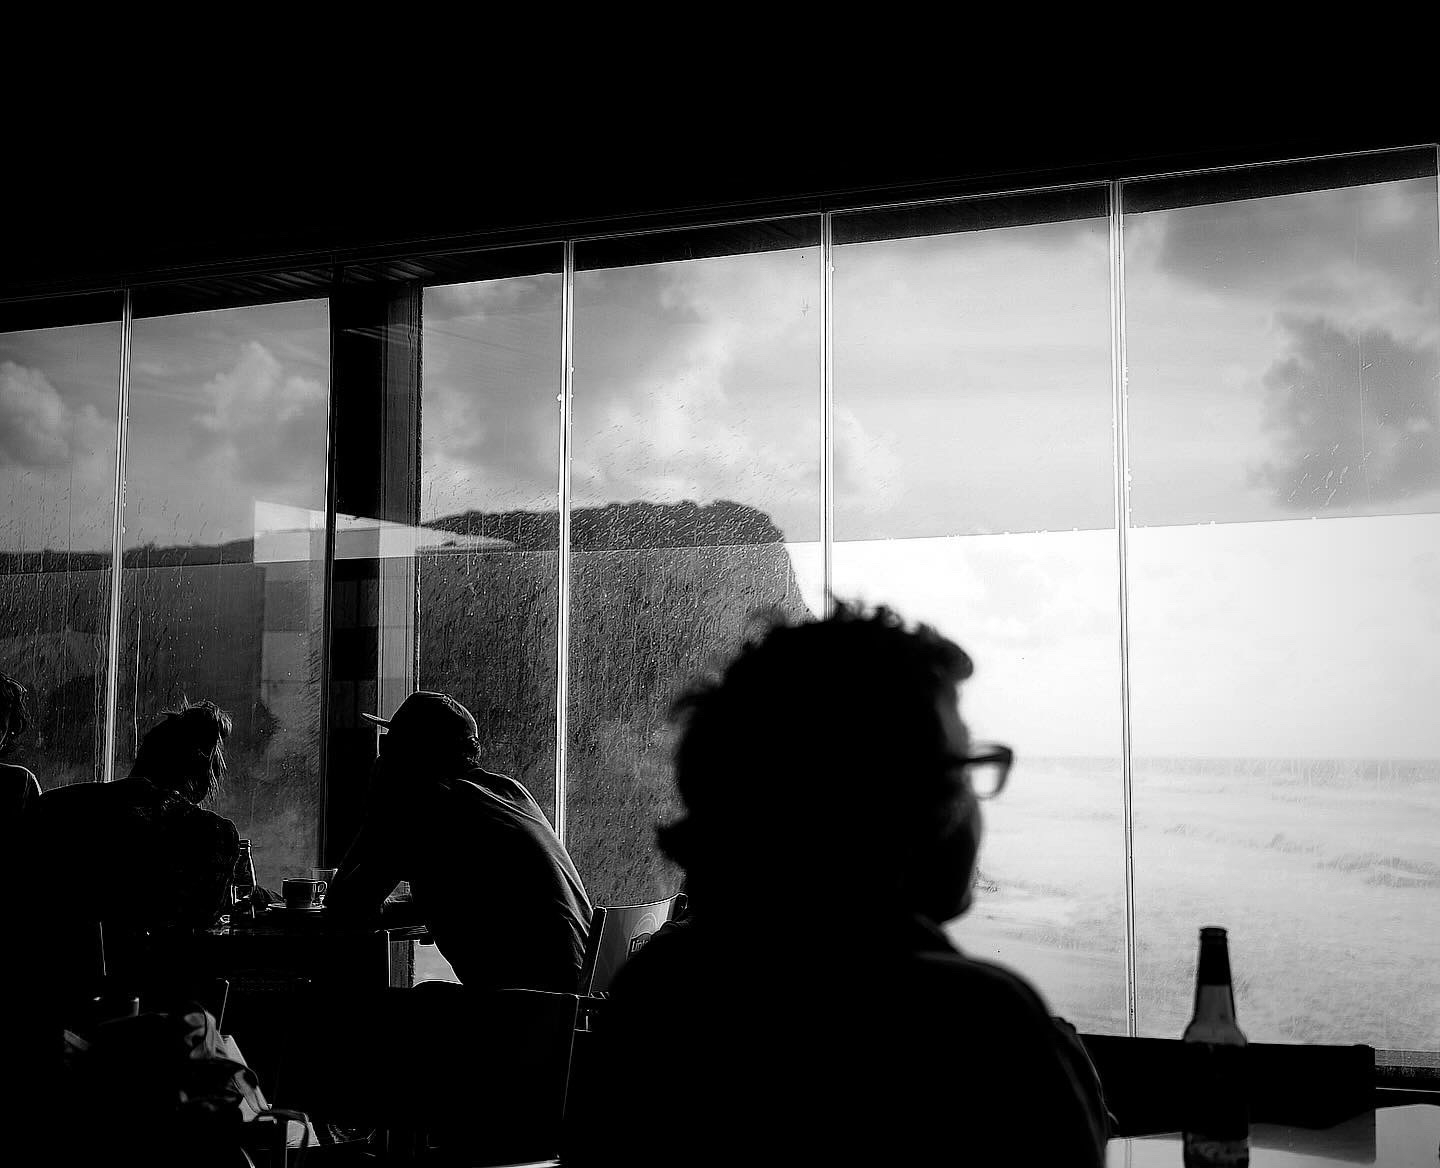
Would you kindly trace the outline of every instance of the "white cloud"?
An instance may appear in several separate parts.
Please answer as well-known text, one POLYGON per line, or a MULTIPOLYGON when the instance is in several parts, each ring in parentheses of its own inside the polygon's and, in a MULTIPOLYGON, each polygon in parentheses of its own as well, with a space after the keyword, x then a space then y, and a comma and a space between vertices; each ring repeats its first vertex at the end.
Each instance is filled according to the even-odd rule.
POLYGON ((241 446, 258 431, 270 434, 325 405, 324 387, 316 379, 286 373, 281 364, 264 344, 254 340, 244 343, 234 368, 214 376, 202 391, 211 408, 196 420, 201 429, 220 436, 233 445, 241 446))
POLYGON ((212 544, 253 536, 253 508, 256 498, 292 507, 323 508, 327 427, 324 350, 318 330, 271 321, 262 310, 228 312, 150 322, 135 346, 147 362, 161 361, 170 372, 163 378, 132 377, 127 448, 124 520, 126 545, 212 544))
POLYGON ((266 345, 252 339, 243 343, 234 365, 206 382, 200 393, 207 408, 194 419, 193 430, 199 452, 210 461, 220 480, 241 488, 264 487, 267 498, 303 505, 323 500, 323 465, 326 425, 326 389, 320 380, 288 371, 266 345))
POLYGON ((897 440, 894 434, 873 434, 852 408, 836 406, 833 419, 834 462, 837 493, 846 500, 846 511, 867 515, 882 515, 903 502, 905 469, 897 449, 897 440))
POLYGON ((656 502, 734 500, 766 512, 790 538, 812 538, 817 526, 819 490, 818 272, 814 250, 731 257, 583 274, 578 288, 573 481, 577 505, 644 499, 656 502))
POLYGON ((7 361, 0 363, 0 461, 30 467, 64 466, 71 458, 70 433, 76 420, 44 373, 39 370, 7 361))
POLYGON ((0 549, 33 551, 45 548, 100 549, 109 546, 113 515, 115 427, 113 415, 107 420, 93 404, 69 402, 44 370, 18 361, 0 361, 0 498, 7 501, 0 530, 0 549))
POLYGON ((1130 456, 1135 520, 1145 525, 1289 517, 1310 501, 1265 469, 1305 459, 1324 461, 1319 477, 1350 462, 1357 477, 1331 499, 1321 491, 1312 510, 1331 514, 1343 508, 1419 510, 1435 506, 1434 495, 1421 492, 1414 463, 1424 435, 1414 431, 1434 410, 1433 368, 1440 337, 1440 280, 1436 279, 1435 186, 1432 179, 1195 207, 1127 218, 1125 227, 1130 456), (1387 478, 1408 483, 1404 492, 1378 490, 1356 500, 1362 446, 1367 469, 1380 472, 1387 455, 1407 465, 1391 467, 1387 478), (1364 415, 1363 438, 1335 445, 1364 415), (1286 391, 1304 373, 1316 392, 1286 391), (1370 349, 1400 356, 1376 367, 1370 349), (1285 393, 1302 400, 1287 412, 1285 393))

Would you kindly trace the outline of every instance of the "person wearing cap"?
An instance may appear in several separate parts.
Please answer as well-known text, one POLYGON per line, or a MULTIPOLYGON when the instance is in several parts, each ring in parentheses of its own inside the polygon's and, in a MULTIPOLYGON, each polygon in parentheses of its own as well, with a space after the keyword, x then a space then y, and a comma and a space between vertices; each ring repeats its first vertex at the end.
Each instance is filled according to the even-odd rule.
POLYGON ((481 767, 478 727, 471 713, 449 694, 419 690, 405 699, 389 719, 364 715, 383 729, 366 818, 327 892, 326 902, 331 915, 373 918, 399 881, 409 881, 415 906, 463 985, 474 988, 525 988, 573 993, 577 987, 592 906, 572 861, 536 801, 519 781, 481 767))

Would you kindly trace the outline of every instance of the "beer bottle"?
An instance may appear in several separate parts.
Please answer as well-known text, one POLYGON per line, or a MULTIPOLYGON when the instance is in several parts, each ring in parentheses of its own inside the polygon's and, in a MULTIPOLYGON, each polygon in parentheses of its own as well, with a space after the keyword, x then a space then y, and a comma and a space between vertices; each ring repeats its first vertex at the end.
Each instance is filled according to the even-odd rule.
POLYGON ((250 839, 240 839, 239 852, 235 865, 231 885, 230 907, 232 925, 242 924, 253 920, 255 916, 254 894, 257 886, 250 839))
POLYGON ((1201 929, 1194 1014, 1183 1035, 1189 1065, 1193 1071, 1183 1143, 1185 1168, 1244 1168, 1249 1164, 1247 1083, 1245 1057, 1246 1038, 1237 1024, 1225 928, 1205 927, 1201 929))

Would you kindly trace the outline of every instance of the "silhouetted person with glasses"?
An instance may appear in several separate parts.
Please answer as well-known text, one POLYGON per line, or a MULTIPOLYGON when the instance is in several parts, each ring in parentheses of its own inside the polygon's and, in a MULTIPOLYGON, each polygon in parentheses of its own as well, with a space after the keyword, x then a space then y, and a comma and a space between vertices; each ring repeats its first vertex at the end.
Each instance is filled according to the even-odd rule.
POLYGON ((1074 1032, 1057 1023, 1036 991, 1013 971, 960 954, 939 927, 969 909, 981 835, 979 796, 999 793, 1012 760, 1008 748, 973 743, 957 709, 959 686, 973 671, 964 651, 926 626, 908 628, 890 611, 841 607, 827 620, 774 628, 741 651, 718 680, 696 687, 676 704, 682 727, 675 755, 676 782, 685 815, 659 831, 660 848, 683 868, 695 913, 686 926, 657 935, 620 970, 572 1095, 571 1154, 581 1164, 918 1163, 1101 1165, 1107 1126, 1098 1084, 1074 1032), (613 1120, 638 1106, 646 1117, 636 1131, 613 1120))
POLYGON ((415 907, 462 984, 471 989, 525 988, 575 993, 592 909, 575 866, 533 797, 520 782, 481 767, 477 724, 468 710, 450 695, 421 690, 408 696, 389 720, 364 715, 383 728, 366 819, 325 896, 331 915, 373 918, 399 881, 409 881, 415 907))

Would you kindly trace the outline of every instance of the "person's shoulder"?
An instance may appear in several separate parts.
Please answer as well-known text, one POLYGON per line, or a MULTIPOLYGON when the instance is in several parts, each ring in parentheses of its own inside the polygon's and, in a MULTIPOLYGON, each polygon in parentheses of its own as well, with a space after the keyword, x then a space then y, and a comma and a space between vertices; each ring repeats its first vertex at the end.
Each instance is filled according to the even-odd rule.
POLYGON ((60 814, 78 812, 112 801, 113 797, 110 790, 116 785, 86 781, 52 788, 43 792, 34 806, 47 814, 60 814))
POLYGON ((238 850, 238 830, 232 820, 218 813, 190 802, 183 797, 167 803, 167 812, 173 820, 183 823, 189 831, 213 837, 218 841, 232 843, 238 850))
POLYGON ((198 821, 204 823, 208 831, 219 840, 232 844, 238 851, 238 830, 234 822, 228 818, 214 811, 196 806, 194 810, 199 813, 198 821))
POLYGON ((32 771, 25 767, 16 764, 0 763, 0 780, 8 791, 17 792, 23 803, 40 797, 41 792, 38 780, 32 771))
POLYGON ((33 773, 27 768, 18 764, 0 762, 0 775, 28 775, 33 778, 33 773))
POLYGON ((475 766, 455 776, 449 785, 450 789, 461 794, 477 804, 484 803, 513 810, 518 808, 530 813, 543 815, 538 804, 524 784, 510 776, 475 766))
POLYGON ((454 777, 468 785, 494 795, 510 796, 517 793, 522 793, 529 798, 529 793, 522 783, 510 776, 499 772, 494 772, 475 764, 454 777))

